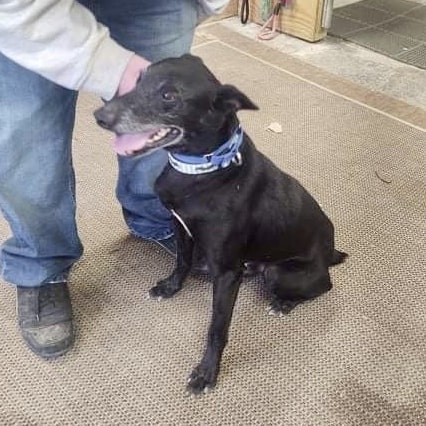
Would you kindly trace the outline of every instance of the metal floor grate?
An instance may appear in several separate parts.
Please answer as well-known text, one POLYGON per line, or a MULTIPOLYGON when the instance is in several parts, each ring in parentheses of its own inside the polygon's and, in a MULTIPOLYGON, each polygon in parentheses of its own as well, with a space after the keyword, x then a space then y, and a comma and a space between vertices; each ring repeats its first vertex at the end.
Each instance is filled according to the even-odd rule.
POLYGON ((426 70, 426 6, 413 2, 402 0, 366 0, 333 10, 333 22, 328 34, 343 38, 392 58, 426 70))

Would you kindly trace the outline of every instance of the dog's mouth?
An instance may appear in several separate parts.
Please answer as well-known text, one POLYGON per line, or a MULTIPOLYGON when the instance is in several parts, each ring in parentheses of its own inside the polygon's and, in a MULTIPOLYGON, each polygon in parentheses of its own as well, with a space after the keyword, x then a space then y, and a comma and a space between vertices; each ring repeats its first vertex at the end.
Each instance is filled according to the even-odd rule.
POLYGON ((148 154, 153 151, 158 149, 177 144, 183 138, 183 131, 181 128, 174 126, 162 126, 148 131, 137 133, 117 134, 113 144, 114 149, 118 155, 128 157, 148 154))

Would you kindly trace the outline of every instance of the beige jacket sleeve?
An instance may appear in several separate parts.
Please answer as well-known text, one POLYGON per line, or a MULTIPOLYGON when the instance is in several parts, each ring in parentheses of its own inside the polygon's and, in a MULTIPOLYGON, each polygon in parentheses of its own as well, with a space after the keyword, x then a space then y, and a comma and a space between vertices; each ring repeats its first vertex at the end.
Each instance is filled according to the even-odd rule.
POLYGON ((22 66, 35 72, 56 83, 69 89, 90 91, 108 100, 113 97, 117 89, 123 72, 133 53, 123 48, 110 38, 108 29, 97 22, 92 13, 75 0, 0 0, 0 52, 22 66))

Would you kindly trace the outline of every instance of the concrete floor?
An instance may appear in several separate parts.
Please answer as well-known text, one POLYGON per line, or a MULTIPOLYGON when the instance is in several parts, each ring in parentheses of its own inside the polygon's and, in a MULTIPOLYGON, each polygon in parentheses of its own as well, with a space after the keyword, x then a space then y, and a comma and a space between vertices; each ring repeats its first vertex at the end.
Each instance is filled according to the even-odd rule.
MULTIPOLYGON (((334 0, 334 8, 342 7, 350 4, 355 3, 362 1, 363 0, 334 0)), ((408 1, 415 2, 421 4, 426 4, 426 0, 405 0, 408 1)))
MULTIPOLYGON (((377 91, 417 107, 426 108, 426 91, 421 88, 426 87, 426 72, 421 69, 402 63, 349 42, 330 36, 317 43, 311 43, 289 36, 282 34, 272 40, 259 42, 320 68, 331 73, 344 78, 372 90, 377 91)), ((255 24, 242 25, 238 17, 234 17, 222 21, 220 25, 224 25, 228 28, 251 39, 256 39, 259 26, 255 24)), ((334 3, 340 6, 348 0, 343 0, 334 3)), ((426 0, 416 0, 420 3, 426 2, 426 0)))
POLYGON ((334 8, 342 7, 353 3, 359 2, 361 0, 334 0, 334 8))

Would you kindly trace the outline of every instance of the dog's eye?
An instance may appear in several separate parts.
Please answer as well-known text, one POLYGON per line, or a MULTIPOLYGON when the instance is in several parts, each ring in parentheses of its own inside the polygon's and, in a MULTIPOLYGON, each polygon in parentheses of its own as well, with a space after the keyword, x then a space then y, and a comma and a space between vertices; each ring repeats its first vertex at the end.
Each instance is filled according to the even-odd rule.
POLYGON ((162 95, 163 100, 169 102, 173 102, 177 100, 177 93, 172 91, 165 91, 167 92, 163 92, 162 95))

